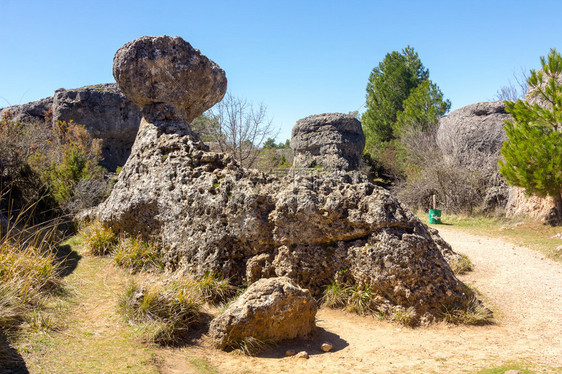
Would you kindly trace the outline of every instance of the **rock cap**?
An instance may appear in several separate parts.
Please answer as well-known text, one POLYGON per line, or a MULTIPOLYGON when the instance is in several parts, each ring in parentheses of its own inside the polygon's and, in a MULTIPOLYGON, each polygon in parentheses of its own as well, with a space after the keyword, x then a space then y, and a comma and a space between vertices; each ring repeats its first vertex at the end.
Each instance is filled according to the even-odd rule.
POLYGON ((227 82, 225 73, 216 63, 209 59, 180 37, 172 37, 164 35, 159 37, 145 36, 127 43, 115 53, 113 65, 113 74, 122 92, 143 110, 143 114, 151 119, 162 120, 180 120, 188 123, 218 102, 222 99, 226 91, 227 82))

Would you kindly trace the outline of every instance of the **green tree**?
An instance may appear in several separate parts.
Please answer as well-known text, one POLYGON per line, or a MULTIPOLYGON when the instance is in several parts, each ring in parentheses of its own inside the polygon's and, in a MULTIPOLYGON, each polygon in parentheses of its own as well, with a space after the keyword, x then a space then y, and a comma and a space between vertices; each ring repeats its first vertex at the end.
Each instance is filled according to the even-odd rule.
POLYGON ((449 111, 451 104, 450 100, 445 100, 443 94, 437 85, 427 79, 419 84, 416 88, 413 89, 408 97, 403 103, 403 110, 397 113, 397 118, 393 128, 393 132, 398 138, 407 134, 432 131, 436 126, 439 118, 449 111))
POLYGON ((541 71, 531 70, 528 82, 532 100, 540 104, 520 100, 514 101, 506 101, 506 109, 513 117, 512 121, 506 121, 505 129, 508 139, 503 146, 501 152, 504 159, 499 161, 501 173, 509 184, 525 188, 527 193, 542 196, 550 195, 554 198, 557 210, 557 221, 562 222, 562 56, 552 48, 547 58, 541 57, 541 71))
POLYGON ((386 55, 382 62, 371 72, 367 86, 367 95, 366 100, 367 110, 362 116, 362 121, 366 138, 367 152, 382 142, 387 142, 394 139, 393 127, 396 121, 398 112, 403 111, 403 104, 412 90, 429 77, 429 72, 423 65, 414 49, 408 46, 400 52, 394 51, 386 55))
POLYGON ((276 143, 274 138, 269 138, 264 142, 263 147, 263 149, 273 149, 278 148, 278 147, 276 143))

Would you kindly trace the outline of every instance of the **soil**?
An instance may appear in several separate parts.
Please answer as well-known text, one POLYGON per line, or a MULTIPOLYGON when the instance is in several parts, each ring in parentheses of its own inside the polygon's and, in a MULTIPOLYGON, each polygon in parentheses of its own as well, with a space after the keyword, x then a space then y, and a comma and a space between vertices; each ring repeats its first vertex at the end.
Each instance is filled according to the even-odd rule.
POLYGON ((372 316, 361 316, 343 311, 322 308, 317 315, 318 331, 312 339, 286 342, 269 348, 255 358, 213 349, 204 331, 194 331, 194 344, 179 348, 162 348, 141 343, 134 328, 125 324, 115 312, 119 296, 131 277, 126 271, 113 266, 110 259, 85 256, 81 258, 74 272, 66 278, 76 295, 67 307, 69 311, 65 328, 61 331, 47 334, 40 333, 16 346, 31 373, 260 373, 474 373, 483 368, 493 368, 508 364, 545 373, 562 372, 562 265, 547 258, 538 252, 497 239, 471 235, 453 227, 438 224, 441 235, 459 252, 466 254, 473 263, 474 271, 459 277, 464 282, 479 291, 481 299, 494 313, 494 324, 485 326, 460 326, 437 324, 429 327, 409 328, 379 320, 372 316), (284 357, 287 350, 307 351, 311 358, 284 357), (333 351, 324 354, 320 348, 323 342, 332 343, 333 351))
POLYGON ((498 239, 475 236, 447 226, 436 226, 445 240, 458 252, 468 255, 475 270, 458 278, 479 291, 484 302, 494 313, 494 324, 486 326, 455 326, 439 324, 426 328, 408 328, 378 320, 374 317, 364 317, 337 310, 321 309, 317 316, 318 334, 311 340, 285 343, 272 347, 256 358, 217 351, 203 338, 200 345, 172 350, 161 350, 160 354, 164 361, 160 369, 166 373, 202 372, 191 363, 187 367, 185 357, 201 357, 220 373, 471 373, 483 368, 491 368, 514 363, 537 372, 562 372, 562 266, 537 252, 498 239), (290 349, 297 351, 306 350, 310 355, 309 359, 285 357, 285 352, 290 349), (335 349, 328 353, 321 352, 320 346, 325 341, 332 343, 335 349))

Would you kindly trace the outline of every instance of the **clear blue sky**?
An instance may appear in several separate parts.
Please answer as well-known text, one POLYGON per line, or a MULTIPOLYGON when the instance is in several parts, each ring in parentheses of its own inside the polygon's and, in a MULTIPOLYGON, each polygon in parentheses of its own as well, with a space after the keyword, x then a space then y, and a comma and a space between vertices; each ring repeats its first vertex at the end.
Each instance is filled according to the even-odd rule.
POLYGON ((329 1, 267 1, 224 0, 204 1, 118 1, 52 1, 0 0, 0 107, 28 102, 52 95, 54 90, 114 81, 112 74, 112 59, 115 51, 127 42, 144 35, 180 35, 226 70, 230 92, 256 103, 263 102, 277 127, 281 129, 278 140, 287 139, 296 120, 312 114, 360 110, 365 101, 365 89, 370 71, 390 52, 411 45, 418 52, 432 79, 452 102, 453 109, 476 102, 489 100, 522 67, 527 69, 539 67, 539 56, 547 54, 552 47, 560 47, 562 35, 562 1, 471 1, 329 1))

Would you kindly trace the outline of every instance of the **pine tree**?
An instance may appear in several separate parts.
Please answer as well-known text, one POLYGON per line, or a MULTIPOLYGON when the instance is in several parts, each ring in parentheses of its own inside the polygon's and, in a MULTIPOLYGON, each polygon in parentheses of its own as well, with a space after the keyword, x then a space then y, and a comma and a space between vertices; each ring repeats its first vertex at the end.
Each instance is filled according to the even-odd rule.
POLYGON ((443 94, 437 85, 427 78, 426 80, 412 90, 409 96, 403 103, 403 110, 397 113, 397 118, 393 128, 394 135, 398 137, 406 133, 410 134, 415 133, 432 131, 436 126, 438 119, 449 111, 451 104, 449 100, 444 100, 443 94))
POLYGON ((403 108, 403 102, 410 96, 410 91, 429 77, 429 72, 423 65, 414 49, 408 46, 400 52, 394 51, 386 55, 382 62, 371 72, 367 88, 367 110, 362 116, 362 122, 366 136, 367 150, 376 146, 383 142, 388 142, 395 138, 393 131, 393 126, 396 121, 397 115, 403 108))
POLYGON ((503 146, 501 152, 504 159, 499 161, 501 173, 509 184, 525 188, 526 192, 543 197, 548 195, 553 197, 556 205, 558 222, 562 222, 562 56, 553 48, 547 58, 541 57, 541 71, 531 70, 528 80, 531 99, 541 104, 533 104, 523 100, 511 101, 506 101, 506 109, 513 117, 512 121, 506 121, 505 129, 508 139, 503 146))

